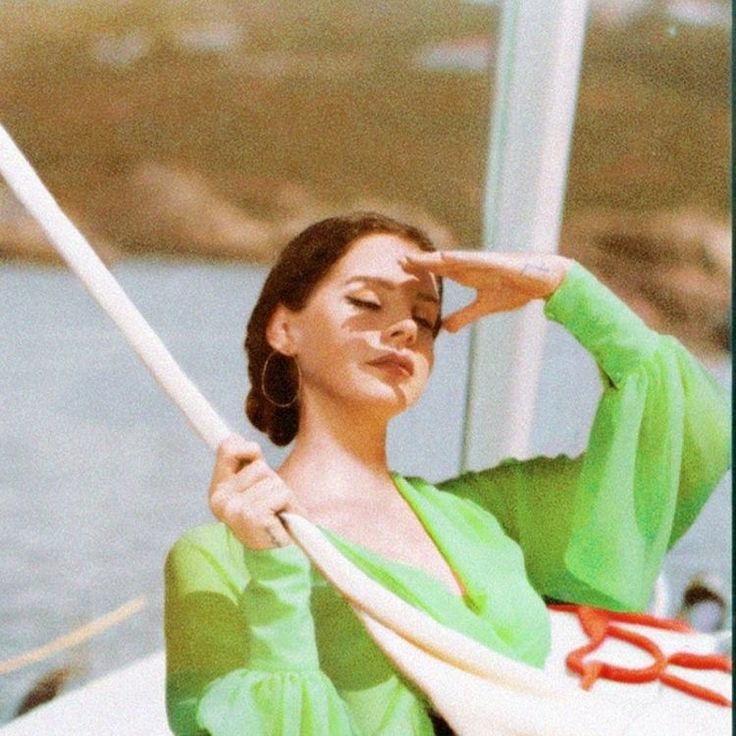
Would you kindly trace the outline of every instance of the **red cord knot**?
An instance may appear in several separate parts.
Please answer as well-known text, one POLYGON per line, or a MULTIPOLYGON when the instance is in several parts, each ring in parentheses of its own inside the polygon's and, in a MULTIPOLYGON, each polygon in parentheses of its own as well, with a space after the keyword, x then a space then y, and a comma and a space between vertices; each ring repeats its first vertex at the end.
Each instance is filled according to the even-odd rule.
POLYGON ((589 641, 582 646, 570 652, 566 658, 567 667, 581 676, 581 687, 586 690, 591 689, 596 680, 600 678, 626 683, 645 683, 657 680, 691 696, 725 707, 731 707, 731 701, 720 693, 666 672, 668 665, 699 670, 717 670, 730 673, 732 666, 730 657, 716 654, 696 654, 679 651, 667 657, 655 642, 642 634, 614 625, 615 621, 692 634, 692 628, 683 621, 656 617, 641 613, 620 613, 592 607, 567 604, 555 604, 548 607, 552 610, 575 613, 589 641), (619 639, 647 652, 653 658, 650 665, 637 668, 622 667, 598 660, 585 658, 601 646, 608 637, 619 639))

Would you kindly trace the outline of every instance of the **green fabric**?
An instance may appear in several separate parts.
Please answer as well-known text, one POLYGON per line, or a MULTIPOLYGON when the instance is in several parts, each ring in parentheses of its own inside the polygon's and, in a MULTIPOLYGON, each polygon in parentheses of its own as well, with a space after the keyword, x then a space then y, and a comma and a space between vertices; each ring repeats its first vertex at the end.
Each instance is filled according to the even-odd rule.
POLYGON ((529 578, 536 589, 549 597, 590 603, 617 610, 645 608, 665 554, 691 524, 730 463, 730 401, 727 393, 674 338, 653 332, 614 295, 578 264, 574 264, 564 283, 544 306, 547 316, 563 324, 596 358, 605 383, 585 453, 576 459, 540 457, 523 463, 511 459, 488 471, 473 472, 437 485, 488 509, 523 549, 529 578))
MULTIPOLYGON (((585 455, 575 459, 560 457, 506 462, 490 470, 469 473, 434 486, 422 480, 393 474, 394 482, 467 590, 463 600, 453 595, 438 581, 421 571, 383 558, 327 531, 337 547, 367 573, 418 608, 494 650, 540 667, 549 649, 549 620, 540 595, 620 609, 644 609, 667 549, 683 534, 730 463, 730 406, 725 392, 674 339, 655 334, 580 266, 575 264, 562 285, 544 306, 547 316, 562 323, 597 359, 605 384, 585 455)), ((344 736, 433 734, 425 701, 396 674, 343 599, 323 580, 296 546, 258 552, 244 549, 224 525, 214 523, 189 531, 173 546, 166 563, 167 708, 174 734, 344 736)))

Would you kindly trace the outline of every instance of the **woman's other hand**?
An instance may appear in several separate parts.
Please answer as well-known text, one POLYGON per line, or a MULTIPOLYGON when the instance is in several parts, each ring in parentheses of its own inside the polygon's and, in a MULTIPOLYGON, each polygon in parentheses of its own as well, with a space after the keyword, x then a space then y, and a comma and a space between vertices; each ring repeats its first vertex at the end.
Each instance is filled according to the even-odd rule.
POLYGON ((223 441, 218 448, 209 491, 209 506, 215 517, 226 524, 242 544, 249 548, 257 550, 286 546, 292 542, 277 516, 280 511, 294 511, 301 513, 292 491, 264 460, 260 446, 233 433, 223 441))
POLYGON ((449 332, 455 332, 479 318, 488 314, 516 309, 535 299, 548 297, 556 290, 566 275, 572 263, 571 259, 554 254, 522 253, 504 253, 469 251, 441 251, 433 253, 417 252, 407 256, 403 264, 406 271, 426 270, 436 275, 452 279, 465 286, 475 288, 477 292, 476 298, 473 302, 443 319, 443 325, 449 332))

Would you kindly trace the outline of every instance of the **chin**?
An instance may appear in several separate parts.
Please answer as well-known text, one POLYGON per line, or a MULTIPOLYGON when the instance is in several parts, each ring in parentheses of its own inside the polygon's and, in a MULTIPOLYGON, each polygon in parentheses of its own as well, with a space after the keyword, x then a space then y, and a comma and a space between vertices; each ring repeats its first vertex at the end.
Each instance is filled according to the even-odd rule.
POLYGON ((419 374, 403 380, 386 379, 365 371, 357 371, 351 375, 344 376, 347 380, 340 381, 340 385, 333 385, 330 393, 338 401, 352 407, 361 414, 368 412, 378 418, 389 419, 403 412, 416 403, 423 393, 425 382, 419 374))
POLYGON ((374 390, 366 391, 361 394, 365 402, 374 406, 377 413, 394 416, 403 412, 415 404, 421 395, 421 391, 407 381, 406 385, 380 383, 374 390))

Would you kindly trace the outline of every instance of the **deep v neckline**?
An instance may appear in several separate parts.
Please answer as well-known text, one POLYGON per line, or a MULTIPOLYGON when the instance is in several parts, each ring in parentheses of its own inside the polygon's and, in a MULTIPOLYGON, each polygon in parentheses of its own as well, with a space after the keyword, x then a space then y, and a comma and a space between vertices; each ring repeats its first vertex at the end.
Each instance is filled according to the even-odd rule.
MULTIPOLYGON (((441 580, 422 568, 387 557, 326 528, 320 528, 340 552, 364 573, 409 604, 430 615, 439 622, 465 634, 495 651, 540 667, 549 649, 549 616, 543 601, 533 590, 527 579, 520 549, 503 531, 495 518, 479 508, 418 478, 408 479, 393 471, 390 476, 398 492, 422 525, 442 557, 463 588, 463 596, 458 595, 441 580)), ((329 587, 327 581, 313 568, 313 582, 320 581, 329 587)))
MULTIPOLYGON (((428 517, 432 515, 432 509, 428 509, 422 502, 422 498, 415 488, 399 473, 390 470, 389 474, 395 487, 420 523, 431 542, 455 579, 461 591, 459 595, 448 589, 449 593, 459 600, 472 606, 472 598, 468 582, 452 552, 436 534, 432 524, 428 517)), ((437 580, 446 588, 448 587, 432 575, 427 575, 437 580)), ((417 569, 410 565, 405 566, 417 569)))
POLYGON ((447 595, 470 610, 475 609, 468 583, 452 553, 435 534, 427 517, 431 515, 431 510, 425 509, 422 500, 408 481, 398 473, 390 470, 389 474, 393 484, 397 491, 421 525, 428 538, 454 578, 460 590, 459 594, 451 589, 441 579, 420 567, 388 557, 362 544, 324 527, 319 528, 341 546, 359 553, 360 557, 379 562, 384 567, 392 567, 404 572, 408 571, 425 578, 440 589, 447 595))

